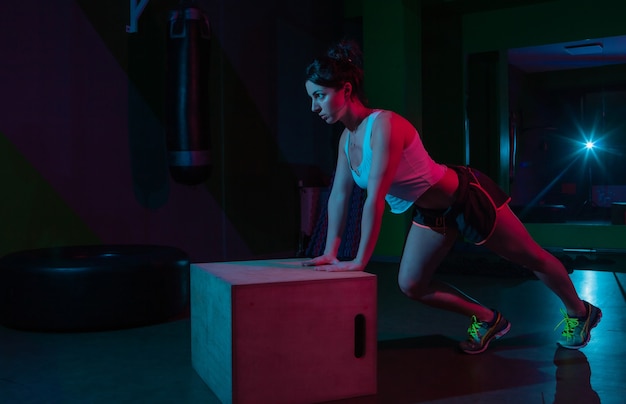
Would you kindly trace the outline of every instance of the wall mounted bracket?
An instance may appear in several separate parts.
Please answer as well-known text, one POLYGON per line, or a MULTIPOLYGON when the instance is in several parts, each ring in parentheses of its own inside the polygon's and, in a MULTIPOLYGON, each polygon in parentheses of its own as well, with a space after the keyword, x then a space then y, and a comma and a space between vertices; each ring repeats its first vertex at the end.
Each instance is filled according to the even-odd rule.
POLYGON ((147 5, 150 0, 129 0, 130 18, 130 24, 126 26, 126 33, 136 33, 138 30, 138 20, 147 5))

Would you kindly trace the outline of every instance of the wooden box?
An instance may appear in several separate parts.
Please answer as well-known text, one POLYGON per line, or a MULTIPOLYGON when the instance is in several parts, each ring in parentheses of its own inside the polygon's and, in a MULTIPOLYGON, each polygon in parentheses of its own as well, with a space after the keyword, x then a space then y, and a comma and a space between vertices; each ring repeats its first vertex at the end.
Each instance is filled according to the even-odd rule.
POLYGON ((192 367, 223 403, 281 404, 314 403, 358 396, 375 394, 377 389, 376 370, 377 349, 376 334, 376 276, 365 272, 324 272, 301 266, 300 260, 265 260, 253 261, 195 264, 191 265, 191 343, 192 367))

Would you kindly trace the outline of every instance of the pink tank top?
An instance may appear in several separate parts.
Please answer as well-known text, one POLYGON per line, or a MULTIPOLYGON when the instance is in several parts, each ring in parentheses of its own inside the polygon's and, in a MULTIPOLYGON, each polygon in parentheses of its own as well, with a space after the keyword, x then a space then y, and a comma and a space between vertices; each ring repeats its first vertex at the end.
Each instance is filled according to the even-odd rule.
MULTIPOLYGON (((400 214, 408 210, 423 193, 442 178, 447 170, 446 166, 435 162, 424 148, 420 137, 417 132, 413 142, 403 150, 402 157, 388 193, 385 198, 391 209, 392 213, 400 214)), ((348 148, 350 137, 350 131, 345 146, 345 151, 355 183, 362 189, 366 189, 372 161, 371 134, 374 120, 382 110, 376 110, 368 116, 364 136, 362 162, 356 170, 352 169, 348 148)))

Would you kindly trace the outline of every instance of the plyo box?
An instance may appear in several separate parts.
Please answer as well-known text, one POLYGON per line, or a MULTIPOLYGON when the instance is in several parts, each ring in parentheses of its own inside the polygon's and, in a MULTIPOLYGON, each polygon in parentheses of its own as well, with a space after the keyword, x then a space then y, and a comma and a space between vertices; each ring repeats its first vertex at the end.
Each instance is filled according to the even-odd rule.
POLYGON ((193 368, 223 403, 285 404, 312 403, 373 394, 377 392, 376 365, 377 356, 376 313, 376 276, 365 272, 324 272, 301 266, 301 260, 264 260, 252 261, 191 264, 191 352, 193 368))

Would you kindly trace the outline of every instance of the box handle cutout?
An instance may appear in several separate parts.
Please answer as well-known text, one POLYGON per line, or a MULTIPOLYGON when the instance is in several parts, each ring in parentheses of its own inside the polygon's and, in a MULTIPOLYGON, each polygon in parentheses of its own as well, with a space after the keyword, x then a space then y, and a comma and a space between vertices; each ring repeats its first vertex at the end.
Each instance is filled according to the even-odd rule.
POLYGON ((365 317, 362 313, 355 316, 354 323, 354 356, 359 359, 365 355, 365 337, 366 339, 365 330, 365 317))

